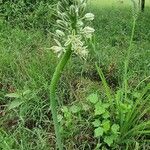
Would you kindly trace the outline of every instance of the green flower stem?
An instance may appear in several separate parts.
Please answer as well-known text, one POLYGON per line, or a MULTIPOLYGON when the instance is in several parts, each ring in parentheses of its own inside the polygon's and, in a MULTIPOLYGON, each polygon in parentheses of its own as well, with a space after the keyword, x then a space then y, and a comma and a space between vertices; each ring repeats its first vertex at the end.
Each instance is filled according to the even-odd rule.
POLYGON ((63 55, 61 59, 56 68, 51 81, 50 88, 50 93, 51 109, 52 117, 54 122, 54 126, 56 137, 57 147, 58 145, 59 150, 63 150, 63 145, 61 141, 61 137, 59 125, 57 115, 57 102, 56 98, 55 93, 59 79, 60 79, 62 72, 70 57, 72 52, 71 47, 70 45, 68 48, 68 49, 63 55))

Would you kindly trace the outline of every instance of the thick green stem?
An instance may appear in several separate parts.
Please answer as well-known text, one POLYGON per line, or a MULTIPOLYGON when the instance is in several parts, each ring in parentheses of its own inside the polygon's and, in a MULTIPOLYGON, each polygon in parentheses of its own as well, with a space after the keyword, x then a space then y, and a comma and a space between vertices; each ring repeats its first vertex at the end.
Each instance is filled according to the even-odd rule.
POLYGON ((50 86, 50 95, 51 107, 51 111, 54 124, 55 133, 57 142, 57 147, 58 145, 59 150, 63 150, 63 145, 61 141, 61 137, 59 125, 57 115, 57 102, 56 98, 55 93, 57 86, 59 80, 61 76, 63 70, 70 57, 72 52, 70 46, 66 52, 65 52, 57 66, 53 75, 50 86))

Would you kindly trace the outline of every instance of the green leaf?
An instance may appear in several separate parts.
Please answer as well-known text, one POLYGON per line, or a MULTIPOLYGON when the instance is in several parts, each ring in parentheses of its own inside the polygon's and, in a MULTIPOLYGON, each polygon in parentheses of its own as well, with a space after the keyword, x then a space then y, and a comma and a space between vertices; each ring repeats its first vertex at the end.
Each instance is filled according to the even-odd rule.
POLYGON ((105 111, 104 115, 103 113, 103 117, 104 119, 108 119, 110 117, 110 113, 108 111, 105 111))
POLYGON ((105 133, 106 132, 110 129, 110 121, 108 120, 104 120, 102 123, 102 125, 105 133))
POLYGON ((113 124, 111 127, 112 132, 116 134, 117 133, 118 133, 120 126, 117 124, 113 124))
POLYGON ((75 105, 74 105, 70 107, 70 111, 73 113, 77 113, 80 112, 81 108, 79 106, 75 105))
POLYGON ((100 115, 105 113, 105 109, 101 103, 102 102, 98 102, 95 106, 95 110, 93 111, 95 111, 95 115, 100 115))
POLYGON ((20 106, 20 105, 24 102, 19 100, 16 100, 12 101, 8 106, 9 111, 10 110, 20 106))
POLYGON ((111 146, 113 143, 113 137, 111 136, 107 136, 104 138, 104 142, 109 146, 111 146))
POLYGON ((99 119, 95 119, 95 121, 91 123, 95 126, 93 127, 98 127, 102 124, 101 123, 99 119))
POLYGON ((111 105, 109 103, 106 103, 102 104, 104 108, 107 108, 111 105))
POLYGON ((94 130, 94 135, 95 137, 99 137, 102 136, 104 131, 102 127, 99 127, 94 130))
POLYGON ((133 95, 135 98, 139 98, 141 95, 141 93, 135 92, 134 91, 133 95))
POLYGON ((98 102, 98 95, 94 93, 93 93, 87 97, 87 100, 94 104, 98 102))
POLYGON ((21 96, 19 94, 15 93, 8 93, 10 94, 6 94, 5 97, 14 98, 19 98, 21 96))

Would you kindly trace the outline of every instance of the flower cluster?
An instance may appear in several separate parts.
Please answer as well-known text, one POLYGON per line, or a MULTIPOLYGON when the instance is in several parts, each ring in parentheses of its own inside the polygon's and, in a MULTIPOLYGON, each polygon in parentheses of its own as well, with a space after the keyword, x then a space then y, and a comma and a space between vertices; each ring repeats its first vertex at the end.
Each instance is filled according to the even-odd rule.
POLYGON ((69 45, 71 45, 71 50, 76 54, 83 58, 87 57, 88 51, 85 41, 87 40, 85 39, 90 39, 92 36, 92 34, 95 30, 91 27, 87 25, 90 22, 94 19, 94 15, 91 13, 86 13, 85 15, 85 8, 87 3, 86 0, 62 0, 58 2, 57 7, 57 14, 58 18, 56 22, 57 22, 57 26, 58 28, 56 31, 55 36, 55 40, 56 46, 51 47, 51 48, 58 56, 59 57, 63 54, 69 45))

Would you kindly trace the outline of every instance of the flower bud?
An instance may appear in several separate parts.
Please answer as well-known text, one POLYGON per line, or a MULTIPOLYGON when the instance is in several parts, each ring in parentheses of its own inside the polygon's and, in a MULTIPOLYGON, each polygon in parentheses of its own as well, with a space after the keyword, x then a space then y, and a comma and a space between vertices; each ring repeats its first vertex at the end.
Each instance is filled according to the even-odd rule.
POLYGON ((61 2, 58 2, 57 7, 57 11, 60 12, 60 13, 65 11, 65 10, 61 2))
POLYGON ((81 14, 82 15, 85 11, 86 7, 86 3, 83 3, 79 8, 79 14, 81 14))
POLYGON ((69 9, 70 15, 74 16, 76 13, 76 9, 74 5, 71 5, 69 9))
POLYGON ((58 53, 62 51, 62 47, 56 46, 52 46, 50 49, 54 51, 54 53, 58 53))
POLYGON ((69 1, 67 0, 62 0, 62 5, 65 6, 69 5, 69 1))
POLYGON ((55 21, 57 22, 57 24, 64 28, 66 28, 68 25, 66 21, 59 20, 55 21))
POLYGON ((56 30, 56 34, 61 37, 66 35, 64 33, 64 32, 60 30, 56 30))

